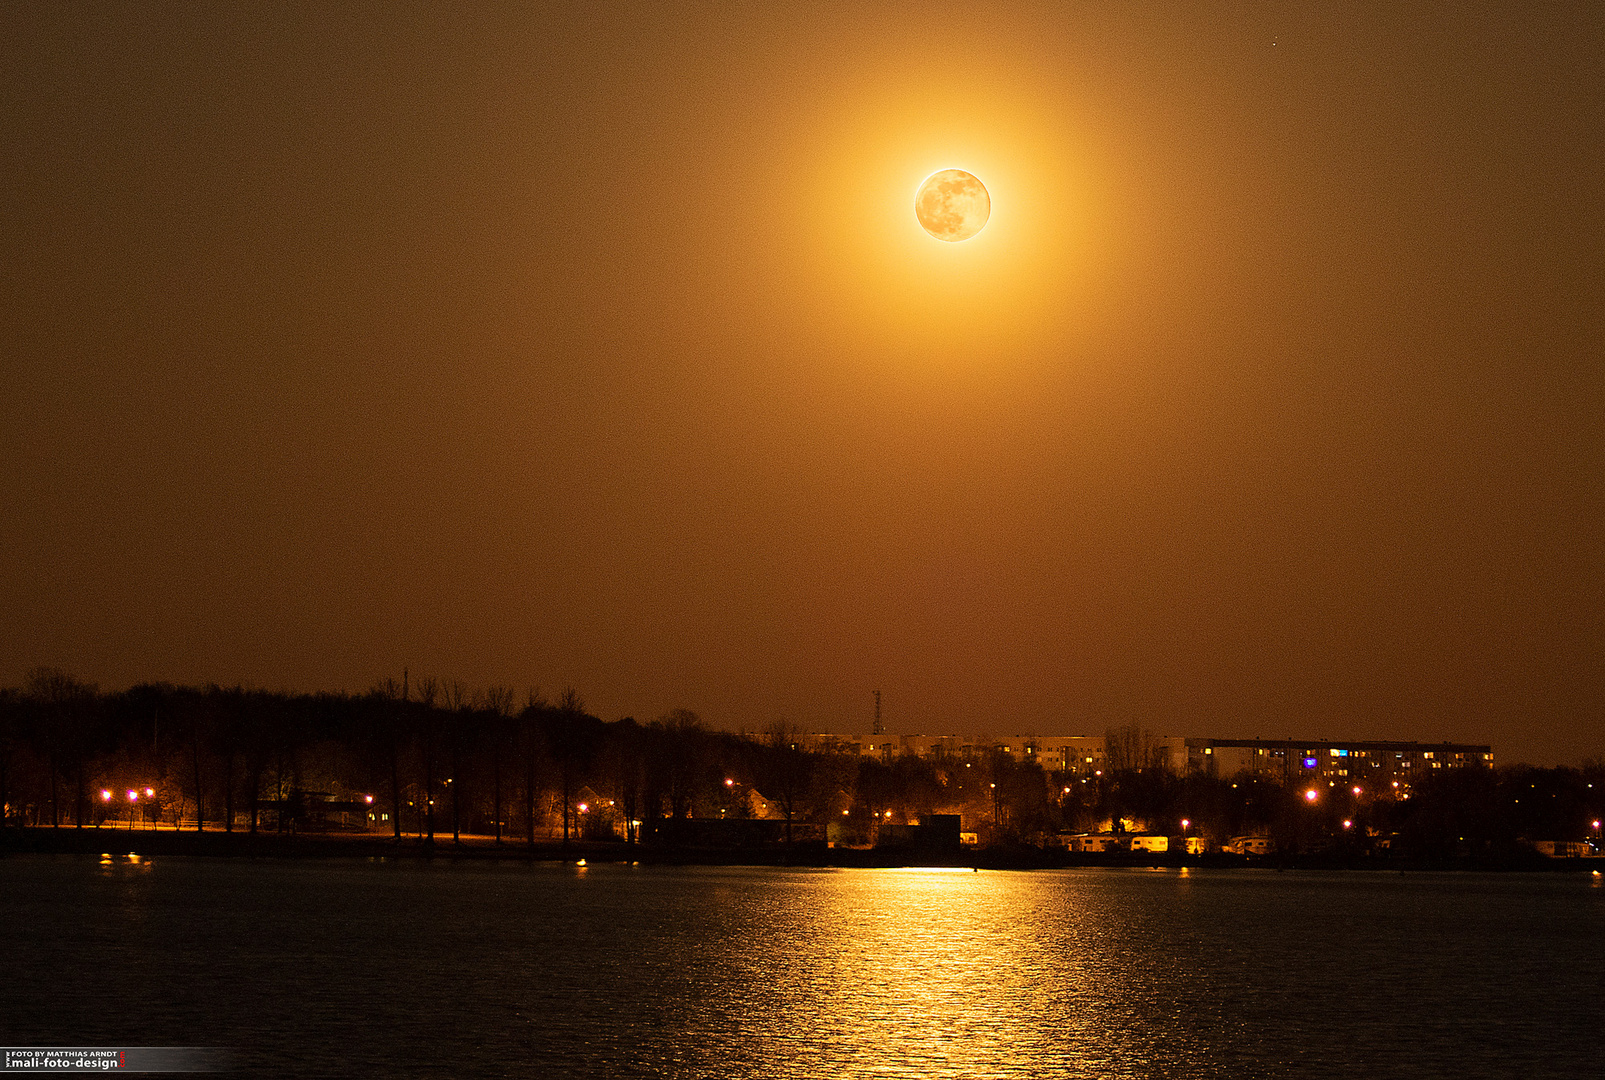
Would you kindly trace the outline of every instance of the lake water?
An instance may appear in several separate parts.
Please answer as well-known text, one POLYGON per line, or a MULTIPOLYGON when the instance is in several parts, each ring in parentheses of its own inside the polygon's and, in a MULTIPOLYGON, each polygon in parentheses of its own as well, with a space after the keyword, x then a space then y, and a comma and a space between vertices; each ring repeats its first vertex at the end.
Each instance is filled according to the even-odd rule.
POLYGON ((6 1045, 206 1045, 232 1047, 244 1074, 565 1077, 1605 1077, 1605 888, 1592 876, 1105 870, 1014 872, 680 868, 432 861, 272 861, 22 856, 0 860, 0 1042, 6 1045))

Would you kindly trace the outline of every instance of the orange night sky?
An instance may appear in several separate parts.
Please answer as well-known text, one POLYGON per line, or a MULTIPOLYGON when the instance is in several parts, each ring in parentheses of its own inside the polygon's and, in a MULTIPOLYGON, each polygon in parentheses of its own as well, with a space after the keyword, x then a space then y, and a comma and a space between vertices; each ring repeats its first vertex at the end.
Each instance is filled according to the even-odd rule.
POLYGON ((112 689, 150 680, 360 691, 404 667, 472 683, 574 688, 606 720, 690 707, 715 726, 866 729, 880 688, 890 731, 1087 733, 1133 722, 1163 734, 1491 741, 1501 762, 1570 763, 1605 755, 1605 206, 1605 7, 1581 2, 1534 9, 1405 3, 1311 12, 1304 4, 519 6, 15 4, 0 13, 4 210, 0 217, 0 684, 50 664, 112 689), (962 244, 932 240, 913 217, 913 191, 944 167, 974 172, 993 199, 987 229, 962 244))

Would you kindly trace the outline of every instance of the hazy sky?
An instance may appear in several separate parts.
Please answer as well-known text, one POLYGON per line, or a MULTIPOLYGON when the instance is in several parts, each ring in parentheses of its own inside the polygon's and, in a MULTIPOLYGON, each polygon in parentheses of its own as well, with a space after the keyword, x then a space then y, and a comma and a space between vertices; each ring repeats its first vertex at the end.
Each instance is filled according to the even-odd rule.
POLYGON ((574 688, 605 719, 691 707, 715 725, 867 729, 879 688, 889 730, 1091 734, 1132 722, 1165 734, 1491 741, 1501 761, 1576 762, 1605 749, 1605 4, 1543 6, 1229 4, 704 5, 8 4, 0 13, 0 683, 49 664, 115 689, 148 679, 359 691, 403 668, 481 684, 574 688), (912 194, 927 174, 967 168, 991 189, 993 220, 975 240, 945 245, 918 229, 912 194))

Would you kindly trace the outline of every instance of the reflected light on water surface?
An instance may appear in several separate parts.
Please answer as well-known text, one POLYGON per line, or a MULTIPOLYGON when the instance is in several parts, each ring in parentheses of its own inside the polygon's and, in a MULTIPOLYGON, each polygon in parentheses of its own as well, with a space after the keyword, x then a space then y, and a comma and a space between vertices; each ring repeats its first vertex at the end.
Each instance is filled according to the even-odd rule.
POLYGON ((0 1013, 16 1032, 110 1043, 206 1035, 252 1053, 262 1075, 304 1075, 357 1054, 372 1074, 768 1079, 802 1077, 1092 1077, 1443 1076, 1550 1076, 1597 1075, 1598 998, 1577 992, 1579 974, 1605 965, 1605 891, 1593 875, 1411 875, 1123 870, 1012 872, 545 866, 447 861, 133 860, 111 853, 84 859, 0 859, 0 893, 13 917, 0 925, 0 954, 12 961, 0 986, 0 1013), (108 1010, 53 974, 94 964, 108 1010), (339 979, 306 978, 314 963, 333 963, 339 979))
POLYGON ((1128 996, 1125 975, 1109 949, 1092 946, 1120 918, 1103 903, 1089 902, 1070 876, 1055 880, 1044 894, 1046 878, 958 869, 848 870, 798 880, 790 894, 798 899, 774 912, 767 925, 744 934, 740 949, 747 978, 733 981, 730 1009, 739 1014, 755 1059, 774 1063, 749 1075, 827 1075, 849 1067, 855 1074, 891 1077, 1034 1076, 1094 1071, 1101 1075, 1138 1075, 1147 1055, 1109 1035, 1108 1019, 1128 996), (807 1040, 796 1038, 800 1026, 811 1031, 807 1040))

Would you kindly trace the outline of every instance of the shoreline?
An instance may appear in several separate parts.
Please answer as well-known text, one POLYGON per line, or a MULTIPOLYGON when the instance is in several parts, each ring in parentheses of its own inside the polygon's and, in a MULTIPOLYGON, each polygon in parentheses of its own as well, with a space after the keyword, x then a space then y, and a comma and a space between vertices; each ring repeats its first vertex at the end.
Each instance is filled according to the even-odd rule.
POLYGON ((489 837, 470 837, 457 844, 448 836, 433 839, 372 834, 238 832, 29 827, 0 830, 0 856, 33 854, 179 856, 218 858, 333 858, 481 860, 535 862, 638 863, 648 865, 688 865, 823 868, 937 868, 1025 870, 1079 867, 1385 871, 1588 872, 1605 868, 1605 858, 1550 858, 1533 853, 1504 858, 1406 859, 1324 852, 1295 855, 1244 856, 1227 854, 1185 855, 1178 853, 1076 853, 1027 847, 943 850, 903 848, 849 849, 800 844, 789 848, 696 848, 595 841, 495 842, 489 837))

